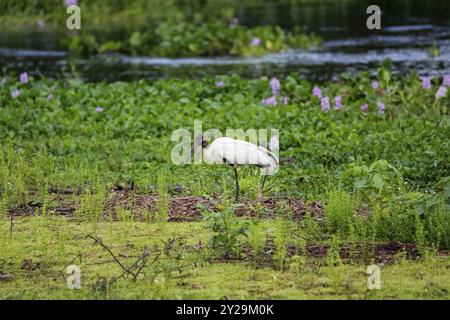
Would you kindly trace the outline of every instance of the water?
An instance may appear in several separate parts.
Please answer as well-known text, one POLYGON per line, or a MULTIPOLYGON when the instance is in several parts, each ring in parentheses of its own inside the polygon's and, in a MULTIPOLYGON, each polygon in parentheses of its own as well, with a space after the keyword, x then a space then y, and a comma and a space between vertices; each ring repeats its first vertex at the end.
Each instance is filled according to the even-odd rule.
POLYGON ((75 60, 60 49, 56 34, 37 29, 30 33, 14 33, 0 30, 0 67, 19 72, 26 70, 34 75, 58 78, 75 73, 87 81, 108 81, 140 79, 146 78, 155 79, 174 76, 181 77, 201 77, 206 75, 229 74, 238 74, 244 77, 253 77, 291 74, 298 73, 309 80, 320 81, 329 79, 344 72, 353 73, 366 70, 374 71, 384 59, 389 58, 393 61, 393 70, 397 73, 404 73, 414 70, 421 74, 440 75, 450 72, 450 0, 400 0, 378 1, 383 13, 382 19, 383 29, 379 31, 370 31, 364 26, 368 15, 364 12, 371 1, 361 0, 316 1, 297 4, 278 4, 271 2, 266 3, 250 1, 240 1, 236 11, 239 21, 244 25, 277 24, 289 29, 298 25, 304 26, 322 36, 325 40, 322 47, 311 51, 297 50, 255 58, 245 58, 227 57, 173 59, 149 57, 134 57, 117 54, 113 54, 75 60), (430 49, 433 44, 438 44, 441 55, 433 58, 430 54, 430 49))

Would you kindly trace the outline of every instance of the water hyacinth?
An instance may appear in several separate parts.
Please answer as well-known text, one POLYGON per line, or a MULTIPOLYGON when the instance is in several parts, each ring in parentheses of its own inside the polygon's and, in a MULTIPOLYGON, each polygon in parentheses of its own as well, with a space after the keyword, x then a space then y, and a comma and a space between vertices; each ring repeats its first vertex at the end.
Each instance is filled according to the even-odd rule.
POLYGON ((314 96, 320 99, 322 98, 322 93, 320 88, 316 86, 313 89, 312 93, 313 95, 314 96))
POLYGON ((330 101, 329 97, 325 97, 321 99, 321 107, 324 112, 329 112, 330 110, 330 101))
POLYGON ((251 45, 255 47, 259 47, 261 43, 261 39, 258 37, 254 37, 251 42, 251 45))
POLYGON ((447 94, 447 88, 443 86, 440 86, 440 87, 436 93, 435 95, 436 99, 439 99, 445 97, 447 94))
POLYGON ((364 104, 360 107, 360 109, 363 113, 367 113, 368 111, 369 105, 366 103, 364 104))
POLYGON ((342 97, 343 96, 339 95, 335 97, 335 110, 341 110, 343 106, 342 103, 342 97))
POLYGON ((23 84, 27 84, 29 82, 29 78, 27 73, 25 72, 24 72, 20 74, 20 82, 23 84))
POLYGON ((230 20, 229 27, 232 29, 238 26, 239 22, 240 21, 236 18, 234 18, 230 20))
POLYGON ((283 98, 283 102, 286 106, 289 102, 289 101, 288 97, 284 96, 283 98))
POLYGON ((97 106, 95 110, 97 113, 100 113, 104 111, 104 109, 102 107, 98 106, 97 106))
POLYGON ((450 87, 450 73, 449 75, 445 75, 443 79, 443 86, 448 87, 450 87))
POLYGON ((66 7, 68 7, 72 5, 77 5, 78 3, 78 1, 76 0, 64 0, 64 3, 66 7))
POLYGON ((215 82, 215 86, 218 88, 220 88, 224 87, 224 82, 220 80, 215 82))
POLYGON ((278 150, 279 148, 279 141, 277 136, 272 136, 270 139, 269 146, 270 150, 278 150))
POLYGON ((270 81, 269 85, 270 85, 272 92, 274 96, 278 96, 280 94, 281 86, 280 81, 275 77, 273 77, 270 81))
POLYGON ((20 95, 20 91, 18 89, 14 89, 11 94, 11 96, 14 100, 15 99, 20 95))
POLYGON ((385 109, 385 104, 383 102, 379 101, 378 100, 377 106, 378 114, 382 115, 383 113, 384 115, 385 109))
POLYGON ((378 81, 373 81, 371 85, 374 90, 375 90, 379 89, 380 85, 378 81))
POLYGON ((262 99, 261 103, 266 106, 277 106, 278 102, 276 96, 272 96, 272 97, 264 99, 262 99))
POLYGON ((431 82, 432 78, 430 77, 422 77, 421 76, 422 84, 423 89, 427 90, 431 89, 432 85, 431 82))
POLYGON ((49 101, 53 99, 53 95, 51 94, 50 93, 47 97, 48 102, 49 101))

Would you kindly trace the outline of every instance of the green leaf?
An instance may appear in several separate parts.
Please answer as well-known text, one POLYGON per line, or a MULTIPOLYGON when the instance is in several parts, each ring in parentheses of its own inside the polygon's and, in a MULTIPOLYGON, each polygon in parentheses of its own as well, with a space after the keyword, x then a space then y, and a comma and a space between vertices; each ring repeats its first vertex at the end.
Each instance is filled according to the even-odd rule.
POLYGON ((385 183, 381 175, 377 174, 376 173, 373 177, 373 183, 376 188, 377 188, 380 192, 383 187, 385 183))

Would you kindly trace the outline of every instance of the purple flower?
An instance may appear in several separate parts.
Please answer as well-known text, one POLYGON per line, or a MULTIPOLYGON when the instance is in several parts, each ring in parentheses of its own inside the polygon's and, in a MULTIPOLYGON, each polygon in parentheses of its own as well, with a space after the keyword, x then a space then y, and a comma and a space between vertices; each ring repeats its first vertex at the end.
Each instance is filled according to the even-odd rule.
POLYGON ((233 20, 232 18, 229 24, 229 27, 233 29, 234 28, 239 24, 239 22, 237 18, 233 18, 233 20))
POLYGON ((25 72, 24 72, 20 74, 20 82, 23 84, 27 84, 29 82, 29 78, 27 73, 25 72))
POLYGON ((368 111, 369 106, 368 105, 367 103, 366 103, 362 105, 360 109, 362 112, 367 113, 368 111))
POLYGON ((278 150, 279 148, 279 141, 277 137, 278 136, 272 136, 270 140, 269 145, 270 150, 278 150))
POLYGON ((313 89, 312 93, 313 95, 314 96, 320 99, 322 98, 322 93, 320 88, 316 86, 313 89))
POLYGON ((373 81, 371 85, 374 90, 375 90, 379 89, 380 85, 378 81, 373 81))
POLYGON ((261 40, 259 37, 254 37, 251 42, 251 45, 255 47, 256 47, 260 46, 261 40))
POLYGON ((275 77, 273 77, 270 81, 270 83, 269 84, 272 90, 273 95, 276 96, 280 94, 281 85, 280 84, 279 80, 275 77))
POLYGON ((427 90, 431 89, 432 85, 431 83, 432 77, 421 77, 422 83, 422 85, 423 89, 427 90))
POLYGON ((341 110, 343 106, 342 105, 342 97, 343 96, 339 95, 335 97, 335 110, 341 110))
POLYGON ((20 94, 20 91, 18 89, 14 89, 11 94, 11 95, 13 99, 17 98, 20 94))
POLYGON ((97 106, 95 110, 97 113, 100 113, 104 111, 104 109, 102 107, 98 106, 97 106))
POLYGON ((330 110, 330 102, 329 97, 325 97, 321 99, 321 107, 324 112, 329 112, 330 110))
POLYGON ((51 94, 49 94, 47 98, 48 102, 49 101, 53 99, 53 95, 51 94))
POLYGON ((78 1, 76 0, 64 0, 64 3, 66 7, 73 5, 77 5, 78 3, 78 1))
POLYGON ((215 82, 215 86, 218 88, 220 88, 224 87, 224 82, 220 80, 215 82))
POLYGON ((443 86, 448 87, 450 87, 450 73, 449 75, 445 75, 443 79, 443 86))
POLYGON ((283 102, 286 106, 289 102, 289 101, 288 97, 284 96, 283 98, 283 102))
POLYGON ((384 114, 385 110, 385 104, 383 102, 379 101, 378 101, 377 105, 378 113, 379 114, 381 115, 384 114))
POLYGON ((447 88, 443 86, 440 86, 440 87, 436 93, 435 97, 437 98, 435 99, 439 99, 445 97, 447 94, 447 88))
POLYGON ((278 103, 276 96, 272 96, 272 97, 264 99, 262 99, 261 103, 266 106, 273 105, 271 106, 276 106, 278 103))

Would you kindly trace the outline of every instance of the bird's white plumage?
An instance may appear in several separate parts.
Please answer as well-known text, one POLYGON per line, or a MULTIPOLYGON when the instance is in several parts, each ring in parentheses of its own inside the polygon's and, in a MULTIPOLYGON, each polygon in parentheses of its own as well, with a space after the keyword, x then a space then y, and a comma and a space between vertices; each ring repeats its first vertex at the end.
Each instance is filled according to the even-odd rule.
POLYGON ((203 156, 206 163, 213 164, 224 164, 222 163, 241 165, 256 165, 261 167, 261 173, 267 175, 276 173, 278 169, 278 159, 275 154, 269 150, 246 141, 223 137, 215 140, 207 147, 203 151, 203 156))

